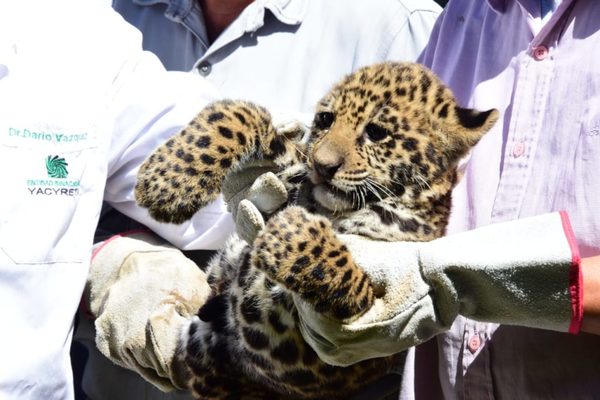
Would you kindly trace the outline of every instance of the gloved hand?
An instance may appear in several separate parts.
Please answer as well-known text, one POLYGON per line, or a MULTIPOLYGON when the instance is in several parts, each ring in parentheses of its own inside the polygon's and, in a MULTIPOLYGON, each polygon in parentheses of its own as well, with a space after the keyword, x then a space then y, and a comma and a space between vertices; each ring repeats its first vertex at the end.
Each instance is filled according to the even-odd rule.
POLYGON ((229 210, 232 214, 236 225, 236 231, 239 237, 251 243, 257 231, 261 230, 265 224, 263 214, 270 215, 287 202, 288 196, 287 190, 283 184, 272 171, 277 168, 269 161, 261 160, 248 163, 241 168, 229 174, 224 181, 222 187, 223 196, 229 210))
POLYGON ((427 242, 378 242, 350 235, 338 236, 347 245, 356 263, 366 270, 377 292, 384 293, 367 312, 354 321, 340 321, 314 311, 313 307, 298 296, 294 296, 299 315, 302 334, 321 359, 330 364, 344 366, 366 359, 390 355, 405 350, 447 330, 459 314, 475 320, 577 333, 582 322, 582 286, 578 252, 566 214, 556 213, 489 226, 427 242))
MULTIPOLYGON (((270 215, 288 201, 288 194, 284 185, 273 172, 278 169, 273 162, 266 160, 251 160, 229 174, 225 179, 221 188, 224 199, 234 219, 238 236, 250 243, 254 240, 256 232, 264 227, 264 215, 270 215)), ((300 141, 309 131, 310 120, 312 116, 305 114, 291 113, 279 111, 271 112, 273 126, 278 134, 286 136, 290 140, 300 141)))
POLYGON ((185 322, 194 315, 206 300, 210 292, 205 273, 177 249, 167 245, 157 237, 147 232, 126 237, 113 237, 97 246, 91 265, 86 288, 86 295, 91 313, 95 316, 96 345, 103 354, 116 364, 136 372, 163 391, 186 388, 186 375, 184 366, 179 363, 176 356, 181 330, 185 322))

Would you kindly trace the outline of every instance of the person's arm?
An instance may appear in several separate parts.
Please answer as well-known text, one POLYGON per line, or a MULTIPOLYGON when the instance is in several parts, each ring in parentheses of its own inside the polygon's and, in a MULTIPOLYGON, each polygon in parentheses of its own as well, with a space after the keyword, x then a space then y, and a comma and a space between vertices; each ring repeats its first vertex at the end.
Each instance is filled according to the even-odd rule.
MULTIPOLYGON (((114 363, 136 372, 163 391, 186 388, 186 370, 178 358, 180 331, 203 304, 210 292, 205 274, 178 249, 151 234, 138 232, 134 235, 116 236, 97 245, 91 261, 83 302, 95 319, 95 341, 99 350, 114 363)), ((201 78, 187 73, 166 71, 158 59, 151 53, 142 51, 141 36, 139 32, 119 19, 107 33, 105 40, 113 46, 114 61, 110 90, 107 90, 108 106, 105 111, 106 135, 111 135, 111 141, 107 151, 107 177, 104 200, 127 216, 142 223, 164 238, 181 247, 211 249, 220 247, 231 232, 232 223, 223 203, 218 201, 203 209, 188 223, 180 225, 156 223, 145 210, 137 206, 134 196, 138 168, 154 149, 178 132, 204 107, 215 98, 214 90, 201 78)))
MULTIPOLYGON (((310 276, 292 279, 294 286, 288 288, 293 292, 299 316, 301 332, 307 342, 325 362, 334 365, 349 365, 366 359, 390 355, 405 350, 447 330, 458 315, 481 321, 540 328, 576 334, 580 331, 584 312, 581 261, 567 214, 562 212, 493 225, 427 242, 381 242, 350 235, 329 236, 330 246, 343 248, 346 265, 359 270, 353 273, 360 277, 365 271, 368 277, 361 293, 373 293, 369 298, 350 297, 360 304, 358 310, 342 304, 344 318, 333 306, 330 312, 322 307, 317 311, 310 297, 302 295, 310 292, 310 276)), ((298 255, 294 253, 276 257, 265 244, 283 240, 273 228, 289 218, 284 214, 277 214, 255 235, 253 256, 272 278, 287 286, 288 279, 277 279, 294 273, 293 265, 298 255)), ((597 327, 597 305, 589 295, 586 308, 588 318, 587 331, 593 332, 597 327)), ((317 259, 309 262, 300 272, 312 270, 311 263, 323 266, 331 260, 317 259)), ((335 296, 329 300, 323 291, 319 304, 338 304, 335 296)), ((345 269, 333 268, 331 282, 345 282, 335 277, 335 272, 346 273, 345 269)), ((321 217, 306 215, 307 225, 318 223, 321 217)), ((588 278, 586 284, 589 291, 599 282, 588 278)), ((590 260, 585 260, 586 272, 592 271, 590 260)), ((335 294, 337 287, 326 289, 335 294)), ((307 240, 309 236, 289 240, 307 240)))
MULTIPOLYGON (((217 97, 217 93, 207 81, 200 77, 189 73, 166 71, 158 59, 151 53, 141 51, 141 35, 136 31, 139 42, 129 39, 129 51, 113 81, 109 114, 114 120, 109 156, 108 174, 104 200, 120 212, 146 226, 151 230, 181 249, 219 249, 233 230, 233 223, 222 200, 218 200, 201 210, 188 222, 180 225, 159 223, 150 217, 147 211, 137 205, 134 196, 134 188, 137 181, 137 171, 139 167, 154 149, 177 133, 195 117, 198 112, 217 97)), ((116 37, 131 38, 125 30, 135 30, 132 26, 127 26, 120 32, 113 33, 116 37)))
MULTIPOLYGON (((209 103, 217 98, 216 91, 202 78, 192 74, 177 72, 165 72, 161 65, 152 64, 152 55, 144 54, 123 72, 128 78, 116 91, 113 112, 116 116, 116 120, 105 200, 117 210, 140 223, 182 250, 214 250, 222 247, 234 228, 233 220, 230 211, 235 215, 236 209, 229 210, 223 200, 237 204, 244 197, 256 193, 249 188, 257 177, 275 168, 267 165, 246 165, 236 185, 223 186, 223 196, 207 206, 200 209, 190 220, 180 224, 158 222, 149 215, 148 210, 139 206, 133 197, 139 167, 152 152, 156 148, 182 129, 209 103)), ((303 135, 312 121, 312 115, 288 110, 270 110, 273 124, 276 131, 284 135, 303 135)), ((269 211, 266 200, 262 205, 269 211)), ((282 197, 275 192, 276 199, 282 197)), ((260 205, 255 198, 255 205, 260 205)), ((265 183, 272 182, 266 178, 265 183)))
POLYGON ((581 264, 583 279, 583 302, 584 314, 582 326, 582 331, 593 334, 600 335, 600 255, 595 257, 583 258, 581 264))

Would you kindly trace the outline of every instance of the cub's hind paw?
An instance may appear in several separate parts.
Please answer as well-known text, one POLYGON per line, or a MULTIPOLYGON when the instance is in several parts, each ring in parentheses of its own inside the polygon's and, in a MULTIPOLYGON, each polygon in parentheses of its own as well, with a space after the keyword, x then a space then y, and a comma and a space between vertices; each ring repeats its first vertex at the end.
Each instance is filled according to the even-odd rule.
POLYGON ((252 255, 254 263, 272 278, 299 295, 305 300, 314 305, 316 311, 330 314, 334 317, 341 320, 360 315, 370 308, 374 299, 373 291, 369 278, 354 262, 348 250, 335 235, 329 221, 322 217, 311 214, 301 207, 289 207, 271 218, 255 240, 252 255))

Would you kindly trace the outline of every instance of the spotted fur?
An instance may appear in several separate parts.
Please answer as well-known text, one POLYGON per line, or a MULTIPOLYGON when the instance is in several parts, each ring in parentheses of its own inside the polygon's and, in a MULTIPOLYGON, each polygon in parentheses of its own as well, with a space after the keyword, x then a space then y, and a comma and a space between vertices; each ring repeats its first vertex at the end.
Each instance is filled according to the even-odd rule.
POLYGON ((428 69, 413 63, 385 63, 362 68, 339 82, 318 104, 310 135, 298 141, 276 133, 267 110, 245 101, 221 101, 208 106, 181 132, 155 151, 141 168, 135 198, 158 220, 177 223, 188 219, 199 209, 215 199, 226 176, 248 160, 267 157, 279 168, 278 174, 290 192, 289 206, 270 218, 266 227, 251 245, 234 235, 208 268, 212 295, 183 334, 185 349, 181 355, 190 371, 190 387, 197 397, 214 399, 244 397, 341 398, 382 376, 399 359, 395 357, 365 361, 344 369, 323 364, 301 337, 291 292, 312 304, 317 312, 348 322, 368 311, 377 295, 368 278, 335 233, 350 233, 385 241, 407 240, 424 241, 443 236, 449 215, 451 191, 457 180, 456 164, 497 121, 497 110, 481 112, 460 107, 451 92, 428 69))

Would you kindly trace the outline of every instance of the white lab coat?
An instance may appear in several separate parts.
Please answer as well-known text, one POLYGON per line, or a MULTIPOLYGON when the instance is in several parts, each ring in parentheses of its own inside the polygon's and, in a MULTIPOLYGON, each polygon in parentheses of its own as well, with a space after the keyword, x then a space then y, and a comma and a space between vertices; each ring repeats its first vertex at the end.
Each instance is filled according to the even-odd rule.
POLYGON ((0 186, 0 399, 71 399, 73 395, 69 350, 73 317, 78 306, 87 274, 93 235, 103 197, 119 210, 141 221, 182 248, 218 248, 233 227, 221 201, 198 213, 192 222, 179 226, 159 224, 150 220, 145 210, 136 207, 132 193, 137 168, 151 150, 191 119, 212 96, 210 89, 199 77, 181 73, 166 73, 154 55, 141 52, 141 34, 129 26, 101 0, 0 0, 0 186))

